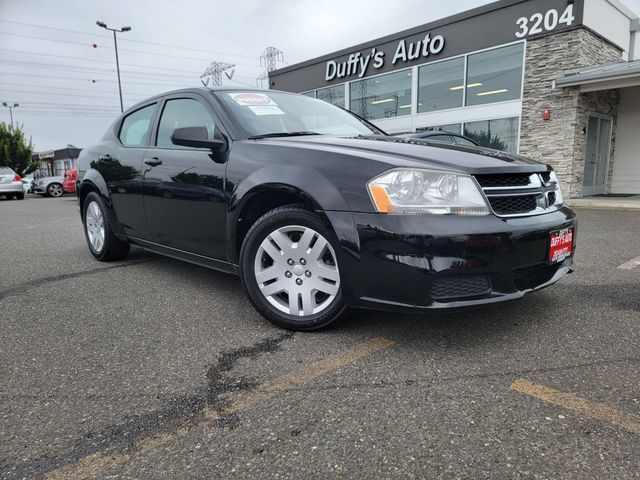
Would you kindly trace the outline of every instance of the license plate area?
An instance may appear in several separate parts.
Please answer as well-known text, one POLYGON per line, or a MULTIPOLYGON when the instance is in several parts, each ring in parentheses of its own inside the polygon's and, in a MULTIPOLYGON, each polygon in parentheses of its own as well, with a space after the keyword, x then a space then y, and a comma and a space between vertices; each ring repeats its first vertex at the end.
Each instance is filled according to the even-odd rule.
POLYGON ((563 229, 557 230, 550 233, 549 253, 548 260, 549 264, 554 264, 562 261, 571 256, 573 252, 573 241, 574 227, 569 227, 563 229))

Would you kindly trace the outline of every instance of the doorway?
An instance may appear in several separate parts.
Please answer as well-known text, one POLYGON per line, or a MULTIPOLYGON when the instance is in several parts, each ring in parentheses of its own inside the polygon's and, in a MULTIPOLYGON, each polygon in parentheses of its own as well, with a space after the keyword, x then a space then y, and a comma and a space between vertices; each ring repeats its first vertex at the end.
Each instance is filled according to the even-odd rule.
POLYGON ((606 192, 607 175, 610 151, 612 128, 612 118, 601 115, 591 114, 588 121, 587 136, 583 182, 583 195, 588 196, 602 194, 606 192))

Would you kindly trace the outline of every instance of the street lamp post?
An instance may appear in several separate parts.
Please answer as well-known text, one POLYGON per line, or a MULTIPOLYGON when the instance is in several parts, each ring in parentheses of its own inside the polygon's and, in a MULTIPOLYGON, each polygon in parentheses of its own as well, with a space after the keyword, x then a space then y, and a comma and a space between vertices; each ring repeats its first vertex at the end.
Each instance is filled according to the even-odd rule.
POLYGON ((123 112, 123 104, 121 84, 118 53, 116 32, 121 33, 126 32, 131 30, 131 27, 127 26, 123 27, 119 29, 113 28, 109 28, 104 22, 98 21, 95 23, 100 27, 113 32, 115 51, 117 70, 118 81, 120 104, 121 108, 121 112, 123 112))
POLYGON ((8 108, 10 112, 11 128, 13 131, 13 117, 12 112, 13 108, 15 108, 19 106, 19 104, 17 103, 10 104, 6 102, 2 102, 2 104, 3 106, 8 108))

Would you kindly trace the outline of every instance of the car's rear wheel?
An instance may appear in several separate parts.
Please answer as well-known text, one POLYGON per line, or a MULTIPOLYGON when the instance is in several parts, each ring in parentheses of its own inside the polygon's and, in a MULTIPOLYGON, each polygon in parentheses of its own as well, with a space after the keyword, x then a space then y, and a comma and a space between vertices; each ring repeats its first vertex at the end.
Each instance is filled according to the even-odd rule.
POLYGON ((101 261, 110 261, 122 259, 126 256, 130 248, 129 243, 121 240, 116 236, 112 226, 112 222, 103 199, 96 192, 91 192, 87 196, 83 204, 83 218, 85 237, 90 251, 94 257, 101 261))
POLYGON ((24 193, 19 193, 15 195, 15 199, 16 198, 19 200, 23 200, 25 196, 24 193))
POLYGON ((57 183, 52 183, 47 186, 47 194, 52 197, 60 197, 62 196, 64 192, 63 187, 61 184, 57 183))
POLYGON ((258 219, 246 235, 241 250, 241 278, 245 290, 256 309, 271 322, 283 328, 294 330, 312 330, 325 327, 345 316, 347 309, 343 301, 337 244, 332 233, 316 213, 300 206, 286 206, 274 209, 258 219))

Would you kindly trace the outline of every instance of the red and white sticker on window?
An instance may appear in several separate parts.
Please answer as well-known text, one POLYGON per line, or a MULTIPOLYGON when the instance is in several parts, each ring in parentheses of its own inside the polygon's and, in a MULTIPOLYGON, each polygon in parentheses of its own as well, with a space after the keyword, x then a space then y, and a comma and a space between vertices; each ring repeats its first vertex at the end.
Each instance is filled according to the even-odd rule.
POLYGON ((268 95, 260 93, 243 92, 241 93, 227 93, 234 101, 240 105, 247 106, 273 106, 277 105, 268 95))

